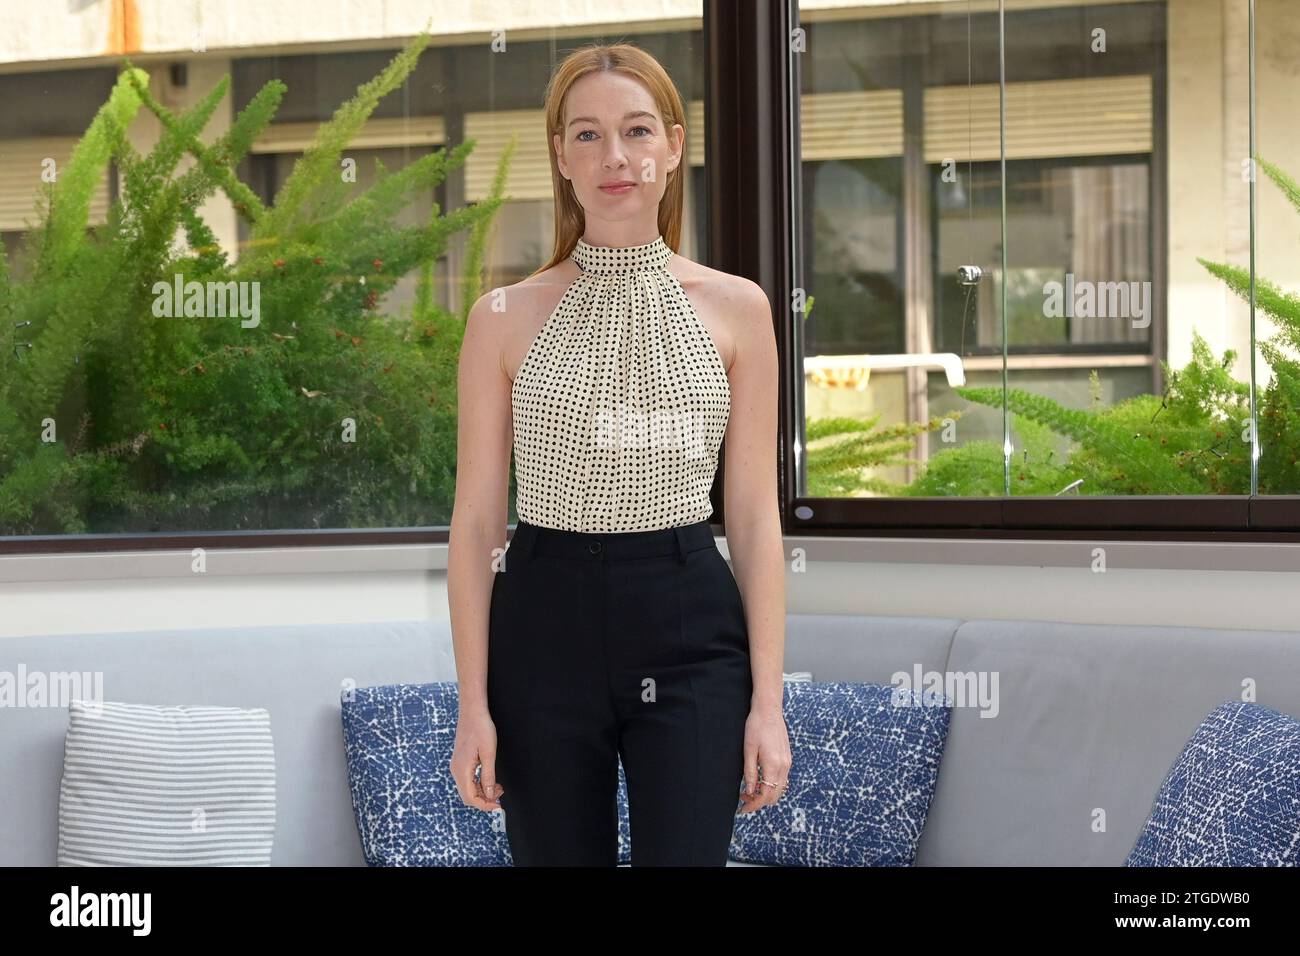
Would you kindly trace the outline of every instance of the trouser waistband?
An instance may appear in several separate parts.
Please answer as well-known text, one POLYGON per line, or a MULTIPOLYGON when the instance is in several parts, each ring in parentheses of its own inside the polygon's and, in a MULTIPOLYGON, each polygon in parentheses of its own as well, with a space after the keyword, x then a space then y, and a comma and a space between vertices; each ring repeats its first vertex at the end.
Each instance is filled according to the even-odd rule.
POLYGON ((582 532, 542 527, 520 520, 510 541, 511 551, 517 546, 531 556, 543 555, 600 561, 646 558, 676 554, 684 564, 688 552, 716 546, 710 524, 704 520, 692 524, 670 528, 629 532, 582 532))

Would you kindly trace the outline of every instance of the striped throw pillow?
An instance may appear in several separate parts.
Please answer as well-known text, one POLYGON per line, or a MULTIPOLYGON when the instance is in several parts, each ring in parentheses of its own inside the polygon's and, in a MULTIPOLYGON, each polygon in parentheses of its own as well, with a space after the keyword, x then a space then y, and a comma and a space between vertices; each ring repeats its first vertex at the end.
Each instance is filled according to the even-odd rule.
POLYGON ((269 866, 275 826, 275 764, 268 710, 211 706, 154 706, 78 699, 70 701, 59 809, 58 866, 269 866))

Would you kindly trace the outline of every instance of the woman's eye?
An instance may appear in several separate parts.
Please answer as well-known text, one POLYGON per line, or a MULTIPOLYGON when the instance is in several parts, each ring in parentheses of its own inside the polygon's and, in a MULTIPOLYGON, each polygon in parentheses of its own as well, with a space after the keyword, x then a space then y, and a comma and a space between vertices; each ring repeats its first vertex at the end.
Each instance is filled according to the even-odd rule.
MULTIPOLYGON (((590 142, 591 140, 583 138, 589 134, 595 135, 595 130, 585 130, 576 135, 576 140, 584 142, 590 142)), ((646 135, 653 135, 653 130, 644 126, 637 126, 628 131, 635 134, 639 130, 646 135)), ((644 138, 641 135, 634 138, 644 138)))

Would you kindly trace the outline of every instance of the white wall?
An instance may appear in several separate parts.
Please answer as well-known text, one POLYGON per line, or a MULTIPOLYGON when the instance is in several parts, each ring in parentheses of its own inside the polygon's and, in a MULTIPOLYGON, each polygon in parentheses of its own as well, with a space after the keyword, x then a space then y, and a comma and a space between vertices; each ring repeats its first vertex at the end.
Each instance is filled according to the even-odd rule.
MULTIPOLYGON (((1207 340, 1216 356, 1230 348, 1238 352, 1231 373, 1240 381, 1249 381, 1251 348, 1248 305, 1198 263, 1197 257, 1247 268, 1249 264, 1249 183, 1243 177, 1243 163, 1249 156, 1248 6, 1239 0, 1177 0, 1168 10, 1168 260, 1169 276, 1167 362, 1176 369, 1190 361, 1194 330, 1207 340)), ((1295 122, 1295 104, 1300 88, 1295 55, 1300 36, 1294 0, 1259 0, 1256 6, 1256 143, 1259 154, 1297 178, 1300 174, 1300 130, 1295 122)), ((1262 170, 1257 173, 1257 274, 1290 290, 1300 287, 1300 217, 1262 170)), ((1261 342, 1277 332, 1273 321, 1257 310, 1256 339, 1261 342)), ((1268 364, 1256 354, 1257 379, 1262 386, 1272 377, 1268 364)))
MULTIPOLYGON (((787 610, 810 613, 856 613, 1289 630, 1300 622, 1300 547, 1287 545, 1131 544, 1116 542, 986 542, 840 538, 831 540, 789 537, 785 549, 793 559, 804 548, 807 569, 787 572, 787 610), (1105 572, 1094 571, 1097 547, 1106 548, 1105 572)), ((118 555, 0 557, 0 636, 389 619, 446 618, 445 546, 409 547, 209 552, 206 574, 193 574, 189 552, 118 555)))
POLYGON ((528 31, 581 30, 600 24, 619 24, 632 33, 637 23, 660 30, 665 22, 698 20, 702 12, 701 0, 657 0, 649 5, 631 0, 592 3, 587 0, 487 0, 440 2, 425 0, 219 0, 101 0, 78 3, 67 0, 8 0, 0 5, 0 63, 57 63, 124 54, 161 55, 295 47, 329 43, 355 47, 392 45, 392 40, 410 37, 426 29, 441 38, 461 36, 486 45, 494 31, 517 31, 521 39, 528 31))

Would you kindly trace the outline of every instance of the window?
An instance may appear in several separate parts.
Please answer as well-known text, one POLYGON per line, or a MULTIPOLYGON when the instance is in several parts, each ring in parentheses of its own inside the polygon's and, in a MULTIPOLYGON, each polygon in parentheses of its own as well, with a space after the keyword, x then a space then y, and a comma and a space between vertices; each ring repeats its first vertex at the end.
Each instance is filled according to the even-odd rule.
MULTIPOLYGON (((1281 48, 1269 43, 1257 58, 1248 43, 1251 12, 1184 2, 1053 3, 1007 0, 1005 7, 937 2, 896 7, 800 5, 807 50, 796 54, 800 83, 801 242, 797 271, 810 309, 793 317, 797 402, 790 511, 793 528, 946 531, 1222 529, 1275 528, 1284 512, 1261 507, 1263 496, 1295 494, 1297 439, 1281 429, 1299 385, 1277 346, 1300 343, 1294 300, 1276 306, 1289 323, 1270 347, 1248 303, 1251 240, 1248 77, 1256 70, 1260 131, 1286 122, 1281 93, 1293 84, 1281 48), (1276 377, 1251 397, 1252 359, 1260 382, 1276 377)), ((1256 179, 1261 223, 1300 216, 1262 172, 1256 179)), ((1295 280, 1293 263, 1274 259, 1277 275, 1295 280)), ((1261 8, 1257 32, 1282 13, 1261 8)), ((1279 129, 1274 149, 1288 162, 1279 129)))

